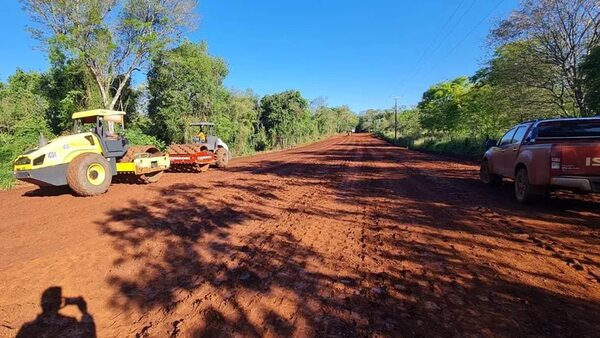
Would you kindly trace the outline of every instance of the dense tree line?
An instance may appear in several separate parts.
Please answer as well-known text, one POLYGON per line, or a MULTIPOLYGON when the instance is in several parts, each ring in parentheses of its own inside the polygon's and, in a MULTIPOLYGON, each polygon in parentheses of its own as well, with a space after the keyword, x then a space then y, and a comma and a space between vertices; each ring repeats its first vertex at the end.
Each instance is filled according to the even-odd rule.
MULTIPOLYGON (((119 109, 127 112, 127 135, 132 143, 152 143, 163 147, 174 142, 184 142, 190 136, 189 122, 206 120, 216 122, 218 134, 237 155, 277 147, 284 147, 312 140, 322 136, 351 130, 358 123, 358 128, 389 138, 393 136, 394 120, 393 110, 368 110, 359 119, 345 106, 328 108, 320 99, 310 102, 294 89, 261 97, 251 91, 237 92, 228 89, 222 84, 228 73, 227 61, 210 55, 206 44, 186 41, 183 36, 194 26, 196 0, 82 0, 76 8, 61 0, 20 0, 35 24, 30 30, 48 52, 50 68, 43 73, 18 70, 0 85, 0 185, 10 185, 10 165, 15 155, 34 145, 41 134, 48 138, 70 132, 70 114, 79 110, 97 108, 119 109), (130 79, 137 70, 148 75, 140 86, 133 87, 130 79)), ((550 117, 595 116, 600 114, 600 4, 595 0, 523 0, 519 8, 490 32, 489 39, 493 54, 489 61, 474 74, 435 84, 426 90, 417 106, 402 110, 398 118, 400 143, 433 150, 475 154, 481 151, 485 138, 495 138, 512 125, 525 120, 550 117)))
MULTIPOLYGON (((470 77, 461 77, 433 85, 424 94, 416 107, 402 111, 399 118, 400 143, 422 148, 459 153, 481 154, 485 138, 497 138, 512 125, 537 118, 591 116, 600 115, 600 3, 595 0, 524 0, 516 11, 506 19, 502 21, 490 32, 489 39, 494 52, 492 57, 483 67, 470 77)), ((393 117, 390 110, 382 111, 368 111, 361 116, 360 128, 372 131, 388 138, 393 136, 393 117)))
MULTIPOLYGON (((228 71, 225 61, 209 55, 205 43, 186 42, 174 48, 160 52, 151 61, 146 84, 133 88, 128 84, 121 93, 120 104, 114 109, 121 109, 127 112, 126 135, 133 144, 153 144, 163 147, 171 143, 184 142, 190 139, 189 123, 196 121, 214 121, 217 126, 217 133, 231 148, 235 156, 278 147, 286 147, 317 139, 324 136, 351 130, 357 125, 358 117, 347 106, 335 107, 322 106, 311 110, 309 102, 297 89, 260 97, 251 91, 239 92, 229 90, 222 84, 228 71)), ((102 99, 88 70, 77 60, 67 60, 59 54, 51 63, 50 69, 43 73, 18 70, 4 83, 0 83, 0 156, 2 185, 10 185, 11 162, 17 154, 37 144, 40 133, 48 139, 71 131, 70 117, 73 112, 86 109, 103 108, 102 99)))
POLYGON ((76 7, 63 0, 22 0, 23 6, 36 25, 30 28, 34 37, 40 40, 48 54, 50 68, 44 72, 29 72, 18 70, 0 85, 0 187, 10 186, 12 161, 16 155, 36 145, 41 134, 47 139, 70 132, 71 126, 70 116, 74 112, 87 109, 104 108, 126 111, 126 135, 132 144, 154 144, 163 148, 170 143, 184 142, 190 139, 189 122, 211 121, 216 123, 218 136, 230 145, 230 149, 235 156, 273 148, 291 146, 336 133, 348 131, 356 126, 358 118, 348 107, 328 107, 324 105, 312 110, 309 102, 297 89, 260 97, 251 91, 237 92, 228 89, 222 84, 229 71, 225 60, 209 55, 206 43, 194 43, 181 38, 193 26, 196 0, 81 0, 76 7), (142 84, 133 88, 131 81, 134 72, 146 69, 148 74, 142 84))

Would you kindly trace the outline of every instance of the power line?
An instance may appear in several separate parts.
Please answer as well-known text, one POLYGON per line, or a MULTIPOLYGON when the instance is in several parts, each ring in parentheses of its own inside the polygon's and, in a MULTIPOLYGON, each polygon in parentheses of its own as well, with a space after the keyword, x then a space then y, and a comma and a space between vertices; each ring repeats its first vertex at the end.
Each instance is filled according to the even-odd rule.
POLYGON ((475 27, 468 32, 466 36, 463 37, 459 42, 446 56, 447 57, 450 55, 460 47, 472 33, 474 33, 484 22, 488 20, 491 16, 499 7, 504 1, 505 0, 500 0, 493 8, 483 19, 479 21, 475 27))
MULTIPOLYGON (((446 39, 450 36, 477 2, 477 0, 473 0, 469 6, 465 10, 451 28, 446 31, 446 33, 436 46, 431 53, 429 53, 430 56, 435 54, 443 44, 446 39)), ((412 75, 409 79, 409 82, 412 83, 415 77, 422 68, 423 64, 416 68, 412 75)))
POLYGON ((445 22, 440 28, 440 29, 437 33, 434 39, 431 40, 426 49, 425 49, 415 65, 414 71, 412 75, 415 75, 417 67, 421 67, 421 62, 423 61, 425 57, 434 45, 434 44, 445 30, 448 25, 452 20, 466 0, 460 0, 462 1, 458 3, 458 6, 454 9, 452 13, 445 22))
MULTIPOLYGON (((453 33, 454 29, 458 27, 458 26, 462 21, 468 13, 474 6, 477 2, 477 0, 474 0, 471 4, 463 13, 459 19, 455 24, 447 33, 442 41, 445 40, 453 33)), ((439 49, 442 45, 440 42, 432 52, 431 55, 435 54, 439 49)))
POLYGON ((443 57, 435 66, 431 68, 429 73, 427 75, 431 74, 433 71, 438 69, 440 64, 441 64, 451 55, 466 41, 468 37, 476 31, 484 22, 488 20, 491 16, 499 7, 505 0, 500 0, 485 17, 480 20, 457 44, 447 53, 443 57))

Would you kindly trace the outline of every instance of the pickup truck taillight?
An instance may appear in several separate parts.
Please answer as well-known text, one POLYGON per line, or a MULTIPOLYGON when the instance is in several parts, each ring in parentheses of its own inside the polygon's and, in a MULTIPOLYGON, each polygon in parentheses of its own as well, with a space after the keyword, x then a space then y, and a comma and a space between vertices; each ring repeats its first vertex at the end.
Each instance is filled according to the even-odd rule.
POLYGON ((550 162, 551 172, 553 176, 558 175, 561 173, 562 165, 562 152, 561 145, 553 145, 551 149, 550 158, 550 162))

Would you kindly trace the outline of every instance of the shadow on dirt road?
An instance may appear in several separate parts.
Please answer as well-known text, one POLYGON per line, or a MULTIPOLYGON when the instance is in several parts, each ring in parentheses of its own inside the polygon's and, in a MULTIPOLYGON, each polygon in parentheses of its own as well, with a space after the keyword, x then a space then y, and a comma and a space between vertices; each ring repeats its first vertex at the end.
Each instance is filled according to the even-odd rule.
POLYGON ((234 335, 263 336, 371 336, 472 335, 513 336, 518 335, 591 336, 600 331, 597 315, 600 311, 600 244, 598 200, 593 197, 559 196, 546 205, 527 207, 513 203, 508 185, 494 190, 477 184, 475 166, 399 149, 367 136, 338 137, 313 146, 273 155, 269 160, 239 162, 226 172, 227 180, 210 180, 202 186, 190 183, 154 188, 161 198, 145 204, 133 200, 125 207, 113 208, 98 225, 120 253, 106 279, 115 292, 109 304, 118 312, 140 313, 130 324, 130 331, 142 336, 153 335, 229 336, 234 335))

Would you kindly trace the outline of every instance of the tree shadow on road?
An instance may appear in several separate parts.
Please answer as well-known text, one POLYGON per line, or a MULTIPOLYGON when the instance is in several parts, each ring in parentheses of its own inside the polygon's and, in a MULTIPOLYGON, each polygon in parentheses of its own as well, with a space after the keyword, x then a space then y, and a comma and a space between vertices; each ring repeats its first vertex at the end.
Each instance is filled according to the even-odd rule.
MULTIPOLYGON (((325 282, 332 280, 330 276, 312 273, 306 269, 307 262, 319 258, 318 254, 309 248, 301 246, 291 234, 255 233, 240 238, 231 236, 230 230, 250 221, 260 222, 269 217, 258 210, 239 210, 223 201, 204 201, 205 207, 192 198, 196 187, 179 185, 163 191, 169 197, 145 207, 134 202, 127 208, 112 211, 110 217, 99 225, 104 233, 114 238, 114 248, 123 253, 114 263, 115 268, 107 280, 116 291, 110 305, 123 312, 134 307, 147 314, 148 322, 156 321, 157 317, 180 318, 171 333, 181 330, 184 321, 194 336, 225 335, 229 332, 253 336, 263 335, 267 331, 277 334, 293 333, 301 322, 304 329, 313 331, 316 325, 312 314, 318 310, 305 301, 323 291, 325 282), (173 193, 174 188, 179 195, 183 191, 193 192, 184 198, 173 193), (287 307, 280 307, 281 302, 288 302, 287 307)), ((141 325, 138 334, 147 326, 141 325)))
MULTIPOLYGON (((98 224, 119 253, 107 278, 114 291, 110 306, 136 317, 131 323, 132 331, 144 335, 237 336, 369 336, 540 335, 593 336, 600 328, 595 319, 600 307, 595 298, 584 299, 581 284, 589 275, 573 273, 575 268, 565 264, 565 276, 527 264, 519 264, 518 260, 549 263, 554 254, 570 258, 573 252, 560 243, 583 240, 564 230, 545 229, 543 234, 536 233, 535 216, 528 215, 531 209, 517 209, 508 202, 498 202, 503 196, 486 199, 483 191, 475 189, 476 198, 464 198, 458 193, 447 193, 470 186, 458 169, 398 164, 410 160, 409 156, 394 158, 396 149, 388 147, 370 152, 380 141, 364 141, 368 146, 352 145, 318 154, 306 149, 290 159, 238 165, 229 170, 239 176, 232 182, 211 182, 209 187, 183 183, 155 189, 160 197, 148 205, 131 200, 127 206, 115 208, 98 224), (554 253, 544 246, 557 247, 554 253), (555 245, 544 236, 559 242, 555 245)), ((559 212, 560 221, 577 228, 574 216, 559 212)), ((596 250, 590 260, 584 269, 596 262, 596 250)), ((544 217, 548 222, 557 216, 544 217)))

